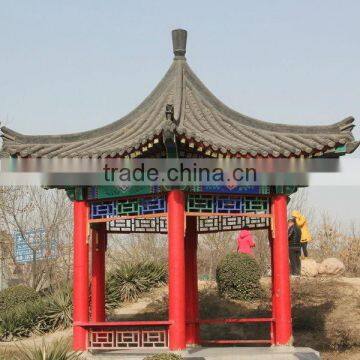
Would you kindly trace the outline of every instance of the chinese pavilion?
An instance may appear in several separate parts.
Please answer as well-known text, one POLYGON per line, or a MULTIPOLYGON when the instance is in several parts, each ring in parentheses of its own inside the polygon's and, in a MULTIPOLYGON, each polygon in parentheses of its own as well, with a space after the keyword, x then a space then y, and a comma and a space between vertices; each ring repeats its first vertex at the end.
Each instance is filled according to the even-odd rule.
MULTIPOLYGON (((286 346, 292 342, 292 330, 287 225, 287 203, 289 195, 297 189, 284 186, 256 186, 228 188, 224 186, 195 186, 179 188, 152 186, 79 186, 71 188, 64 186, 74 205, 73 324, 73 346, 75 350, 163 347, 173 349, 184 349, 187 345, 202 344, 199 332, 201 324, 222 323, 264 323, 269 329, 269 337, 265 339, 214 340, 214 343, 260 343, 286 346), (245 226, 255 229, 268 229, 272 263, 272 315, 267 318, 235 319, 200 319, 198 309, 197 234, 238 230, 245 226), (135 233, 162 233, 168 235, 168 264, 169 308, 167 321, 139 321, 107 322, 105 314, 105 254, 108 234, 135 233)), ((172 32, 174 59, 168 71, 152 93, 134 110, 124 117, 104 127, 79 133, 45 136, 23 135, 5 127, 1 127, 3 140, 2 157, 23 158, 163 158, 167 157, 228 158, 261 158, 320 157, 335 158, 353 152, 359 145, 352 135, 354 118, 350 117, 329 126, 307 126, 274 124, 247 117, 229 108, 216 98, 195 75, 185 60, 187 31, 180 29, 172 32)))

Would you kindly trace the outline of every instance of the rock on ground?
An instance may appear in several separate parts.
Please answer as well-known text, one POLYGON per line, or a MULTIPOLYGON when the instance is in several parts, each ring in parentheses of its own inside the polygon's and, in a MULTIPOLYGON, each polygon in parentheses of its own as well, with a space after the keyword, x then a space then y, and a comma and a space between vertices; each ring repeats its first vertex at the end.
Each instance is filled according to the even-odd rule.
POLYGON ((306 258, 301 261, 301 275, 304 276, 311 277, 315 277, 318 273, 318 263, 313 259, 306 258))
POLYGON ((344 273, 345 269, 343 262, 338 259, 334 258, 328 258, 324 260, 323 260, 319 267, 318 272, 319 270, 319 274, 330 275, 340 275, 344 273))

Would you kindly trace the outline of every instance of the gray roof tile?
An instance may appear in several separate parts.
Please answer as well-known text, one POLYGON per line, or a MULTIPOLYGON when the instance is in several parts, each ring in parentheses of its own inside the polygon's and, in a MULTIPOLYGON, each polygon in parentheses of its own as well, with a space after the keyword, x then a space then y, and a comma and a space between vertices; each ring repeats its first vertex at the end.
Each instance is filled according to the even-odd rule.
POLYGON ((173 131, 176 135, 203 145, 221 153, 227 152, 234 154, 257 156, 297 156, 301 154, 307 155, 329 150, 346 143, 347 152, 354 152, 359 144, 352 135, 354 117, 349 117, 337 123, 326 126, 304 126, 279 124, 261 121, 241 114, 226 106, 209 91, 191 70, 183 55, 177 54, 167 73, 149 96, 134 110, 124 117, 106 126, 89 131, 63 135, 23 135, 5 127, 1 128, 3 140, 2 156, 35 157, 90 157, 123 156, 137 150, 160 135, 165 130, 173 131), (165 111, 168 104, 173 106, 173 120, 167 119, 165 111))

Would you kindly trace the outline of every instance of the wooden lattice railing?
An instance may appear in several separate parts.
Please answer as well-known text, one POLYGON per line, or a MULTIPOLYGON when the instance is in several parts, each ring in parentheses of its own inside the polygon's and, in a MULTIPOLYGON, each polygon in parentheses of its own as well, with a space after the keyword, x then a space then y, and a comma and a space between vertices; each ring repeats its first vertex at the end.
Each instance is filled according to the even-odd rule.
POLYGON ((227 345, 225 344, 231 345, 240 344, 238 345, 245 344, 274 344, 274 333, 273 329, 274 323, 275 318, 228 318, 226 319, 222 318, 217 319, 213 319, 199 320, 199 325, 212 324, 236 324, 259 323, 270 323, 270 337, 267 339, 243 339, 229 340, 225 339, 209 340, 202 340, 200 344, 209 345, 227 345))
MULTIPOLYGON (((88 332, 88 350, 107 350, 141 348, 169 348, 169 338, 168 329, 171 321, 123 321, 121 322, 99 322, 75 323, 74 325, 84 327, 88 332)), ((273 331, 274 318, 248 318, 244 319, 232 318, 222 319, 205 319, 196 321, 199 325, 214 324, 233 324, 256 323, 268 323, 270 326, 270 337, 267 339, 246 339, 228 340, 224 339, 212 340, 202 340, 200 344, 209 345, 213 345, 256 344, 274 344, 273 331)))
POLYGON ((76 323, 75 325, 85 328, 88 332, 88 350, 111 350, 120 349, 143 348, 168 348, 168 327, 170 323, 169 321, 124 321, 122 322, 100 322, 76 323))

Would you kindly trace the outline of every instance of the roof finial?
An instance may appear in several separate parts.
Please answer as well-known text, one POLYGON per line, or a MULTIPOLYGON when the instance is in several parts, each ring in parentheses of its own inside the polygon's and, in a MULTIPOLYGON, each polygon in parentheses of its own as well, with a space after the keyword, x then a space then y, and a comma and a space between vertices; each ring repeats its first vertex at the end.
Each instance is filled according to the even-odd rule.
POLYGON ((186 52, 186 51, 187 31, 183 29, 176 29, 172 31, 172 34, 173 50, 175 57, 184 57, 186 52))

